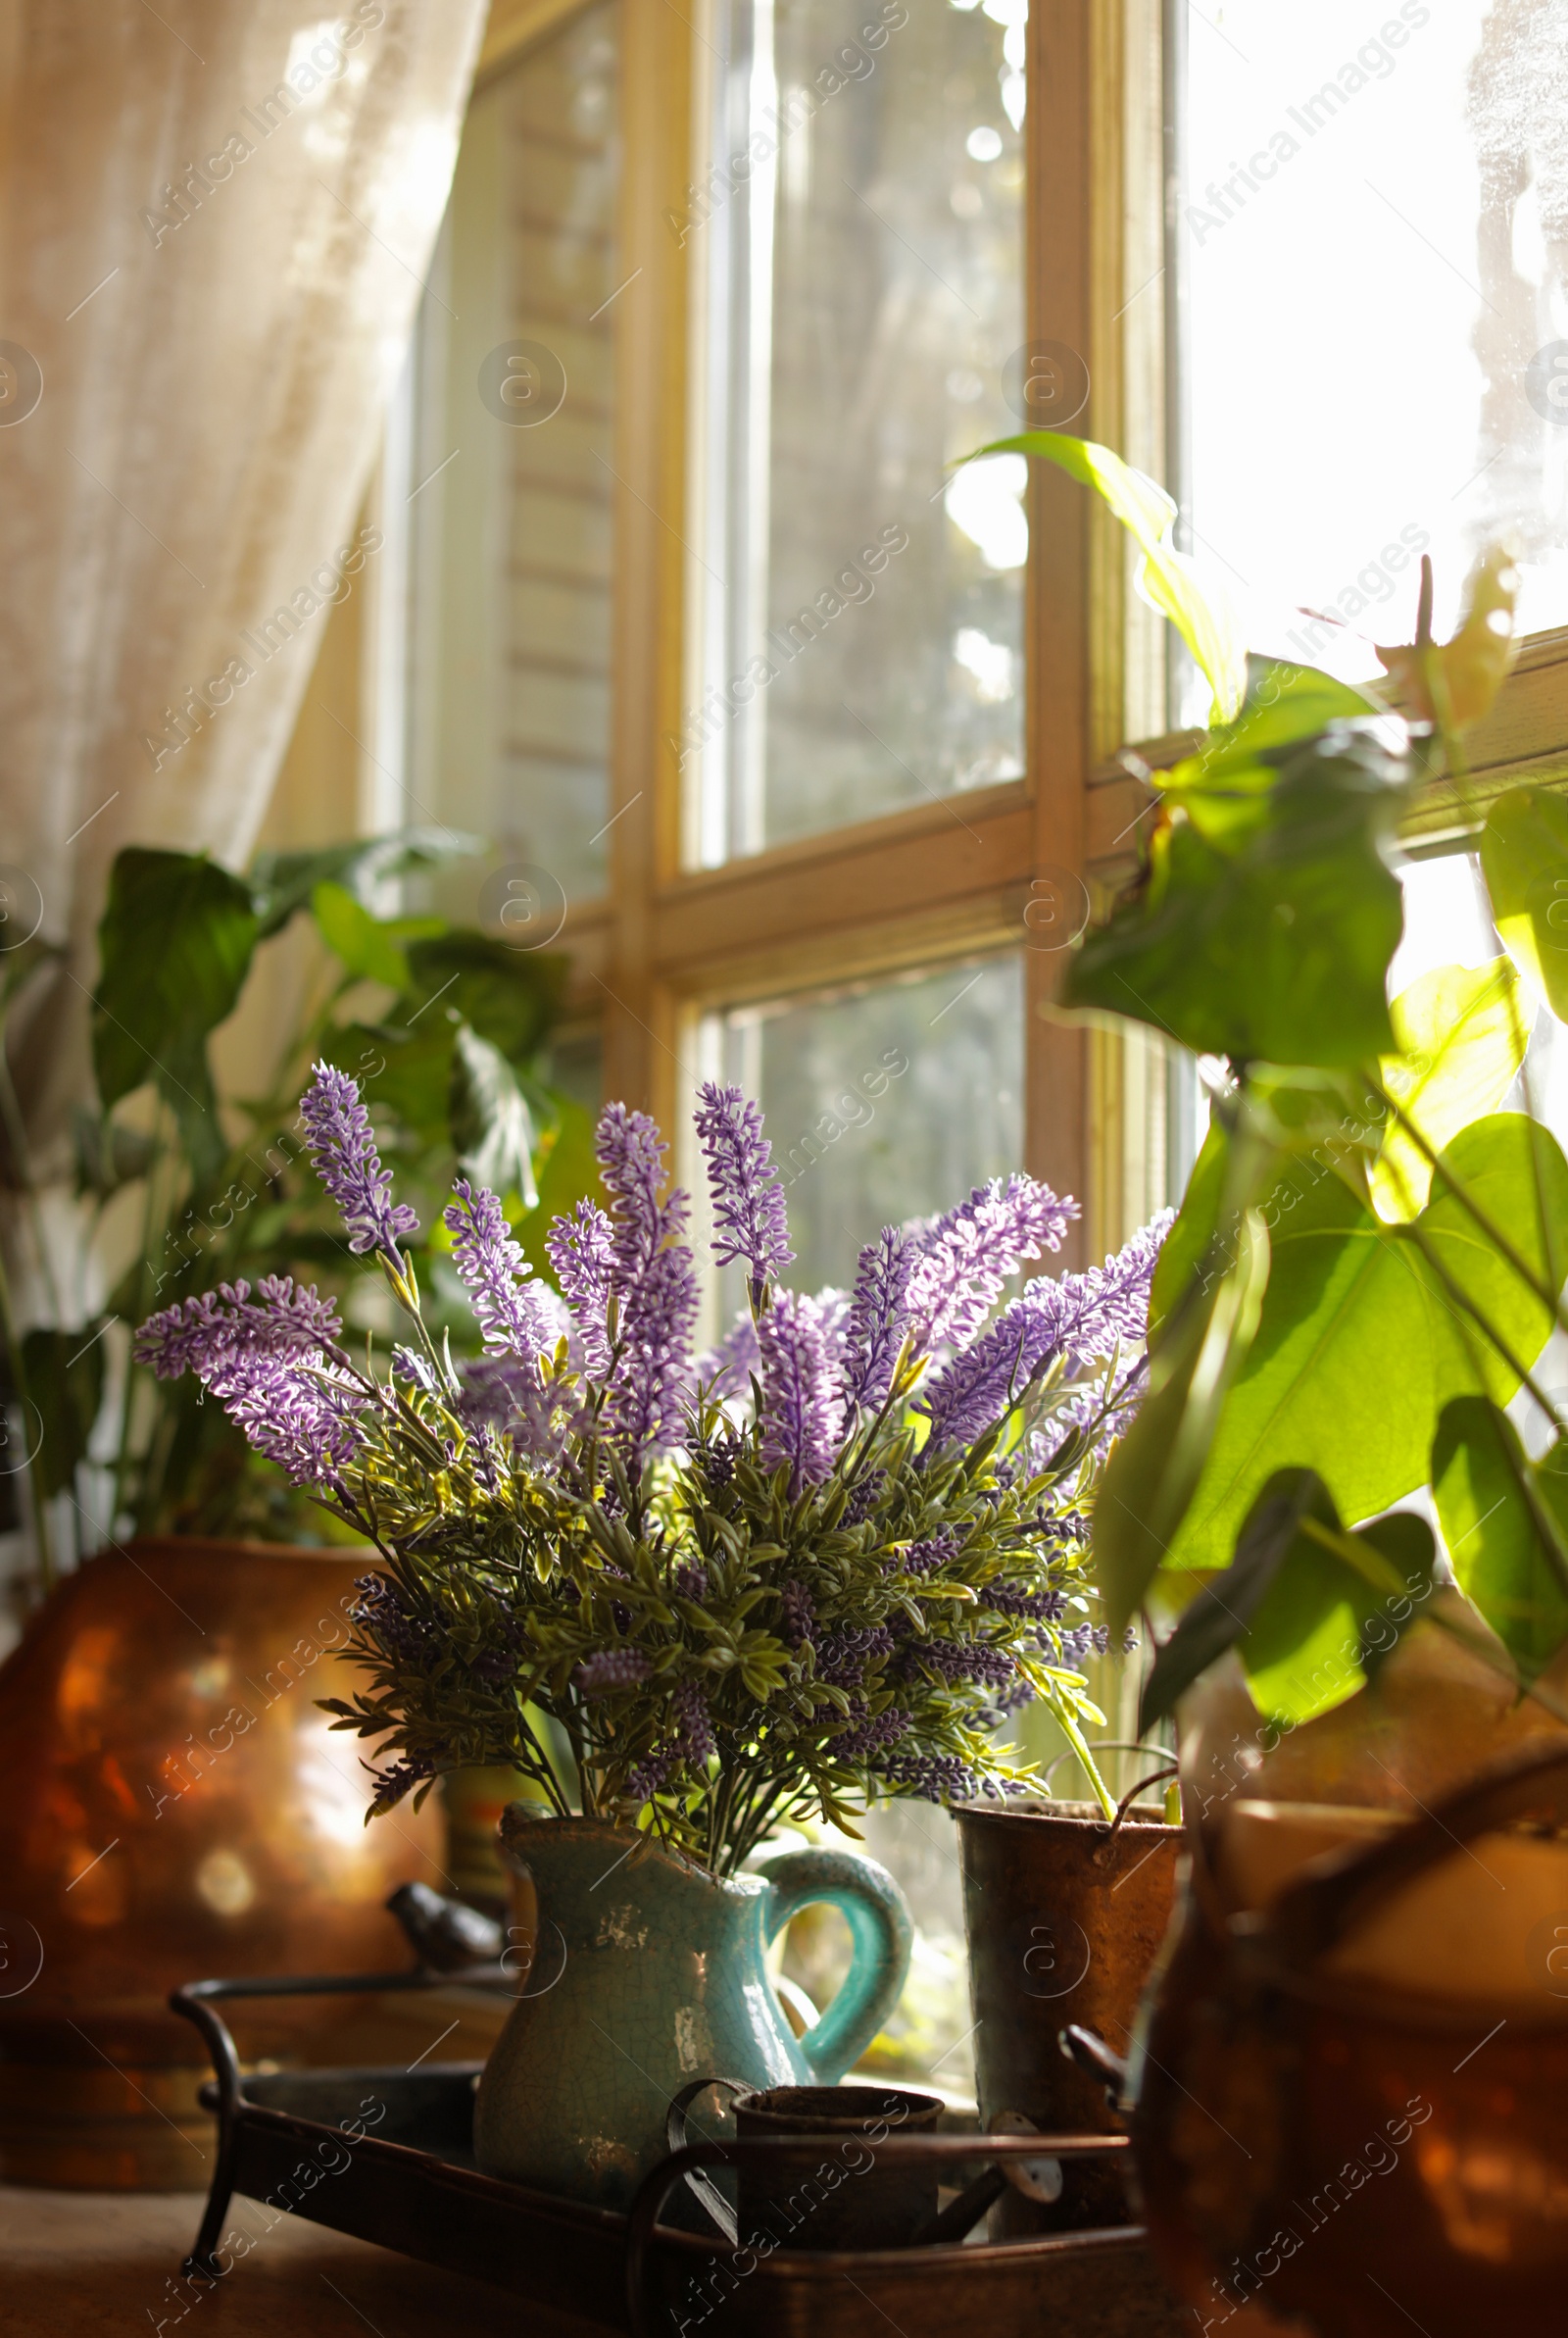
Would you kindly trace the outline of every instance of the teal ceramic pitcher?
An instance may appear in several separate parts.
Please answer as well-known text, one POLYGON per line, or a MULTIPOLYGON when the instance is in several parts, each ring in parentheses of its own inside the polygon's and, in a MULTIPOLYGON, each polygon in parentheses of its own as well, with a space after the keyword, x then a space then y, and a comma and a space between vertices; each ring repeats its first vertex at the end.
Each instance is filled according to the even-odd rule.
POLYGON ((601 1820, 531 1818, 525 1805, 513 1805, 501 1822, 502 1855, 535 1894, 526 1979, 480 2080, 474 2145, 483 2171, 612 2208, 627 2207, 641 2179, 664 2153, 669 2099, 695 2077, 722 2074, 753 2087, 832 2082, 851 2067, 899 1999, 913 1937, 907 1909, 894 1879, 870 1859, 806 1847, 783 1853, 755 1873, 720 1881, 642 1836, 601 1820), (838 1906, 850 1923, 855 1952, 848 1977, 815 2026, 794 2038, 764 1969, 764 1948, 798 1910, 817 1901, 838 1906))

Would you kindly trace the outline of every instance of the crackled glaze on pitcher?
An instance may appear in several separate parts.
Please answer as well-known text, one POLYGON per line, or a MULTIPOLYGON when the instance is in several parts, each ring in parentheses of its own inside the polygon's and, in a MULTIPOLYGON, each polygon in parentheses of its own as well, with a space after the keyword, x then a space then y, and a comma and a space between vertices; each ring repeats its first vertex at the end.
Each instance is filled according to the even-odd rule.
POLYGON ((537 2188, 624 2209, 641 2179, 664 2153, 669 2098, 696 2076, 724 2075, 756 2087, 832 2082, 853 2064, 898 2000, 908 1965, 912 1931, 904 1898, 887 1870, 859 1855, 811 1848, 785 1852, 755 1873, 720 1881, 638 1835, 599 1820, 531 1818, 516 1805, 502 1823, 503 1855, 537 1894, 536 1942, 528 1976, 482 2076, 476 2108, 474 2148, 483 2170, 537 2188), (765 1946, 799 1909, 820 1900, 840 1907, 851 1926, 855 1955, 846 1980, 822 2018, 798 2041, 787 2024, 764 1968, 765 1946))

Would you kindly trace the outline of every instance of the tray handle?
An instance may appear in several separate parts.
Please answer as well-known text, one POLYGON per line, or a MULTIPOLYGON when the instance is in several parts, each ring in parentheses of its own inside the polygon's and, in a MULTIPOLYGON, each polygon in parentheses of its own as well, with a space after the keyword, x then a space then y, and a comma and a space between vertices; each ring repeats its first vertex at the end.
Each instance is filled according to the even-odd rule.
MULTIPOLYGON (((786 2161, 811 2139, 796 2135, 691 2145, 661 2162, 641 2183, 629 2213, 626 2251, 627 2316, 631 2338, 665 2338, 645 2304, 647 2262, 662 2206, 675 2184, 693 2171, 743 2162, 786 2161)), ((1045 2153, 1059 2160, 1128 2152, 1131 2145, 1127 2136, 981 2135, 971 2136, 924 2133, 891 2136, 870 2148, 878 2162, 1037 2159, 1045 2153)), ((738 2285, 772 2252, 713 2244, 710 2254, 733 2270, 738 2285), (752 2262, 742 2269, 737 2262, 744 2257, 752 2262)), ((829 2145, 843 2138, 830 2136, 821 2139, 829 2145)))
MULTIPOLYGON (((241 2105, 241 2074, 237 2051, 231 2032, 216 2007, 224 2001, 312 1995, 346 1994, 426 1989, 449 1982, 449 1975, 422 1968, 359 1974, 209 1978, 175 1988, 168 2000, 171 2010, 196 2026, 208 2049, 218 2086, 219 2144, 207 2204, 192 2252, 182 2261, 181 2271, 187 2277, 221 2278, 224 2270, 214 2254, 232 2197, 238 2113, 241 2105)), ((465 1981, 501 1973, 500 1966, 464 1974, 465 1981)))

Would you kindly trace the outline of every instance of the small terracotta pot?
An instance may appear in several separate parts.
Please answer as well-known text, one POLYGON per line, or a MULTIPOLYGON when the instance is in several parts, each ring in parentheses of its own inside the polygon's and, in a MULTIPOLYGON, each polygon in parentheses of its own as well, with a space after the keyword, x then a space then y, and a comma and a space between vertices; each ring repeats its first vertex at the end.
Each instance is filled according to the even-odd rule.
MULTIPOLYGON (((13 2181, 104 2188, 201 2188, 211 2172, 211 2123, 194 2101, 206 2064, 190 2027, 167 2010, 170 1989, 198 1976, 406 1967, 408 1948, 382 1905, 399 1881, 441 1881, 439 1806, 364 1824, 368 1793, 356 1739, 332 1732, 315 1699, 344 1692, 353 1678, 334 1663, 364 1555, 189 1539, 143 1542, 92 1558, 65 1579, 35 1616, 0 1675, 0 2177, 13 2181)), ((248 2053, 295 2057, 324 2017, 319 2000, 293 2009, 276 2000, 245 2027, 248 2053)))
MULTIPOLYGON (((956 1812, 960 1844, 980 2114, 989 2129, 1008 2114, 1020 2114, 1044 2132, 1119 2132, 1102 2086, 1061 2055, 1059 2033, 1070 2023, 1094 2029, 1118 2055, 1127 2051, 1140 1997, 1170 1920, 1182 1833, 1142 1808, 1113 1829, 1095 1806, 1017 1802, 1004 1807, 969 1806, 956 1812)), ((1111 2164, 1063 2163, 1061 2195, 1054 2204, 1028 2200, 1011 2189, 993 2214, 993 2230, 1015 2233, 1126 2222, 1129 2213, 1120 2176, 1111 2164)))

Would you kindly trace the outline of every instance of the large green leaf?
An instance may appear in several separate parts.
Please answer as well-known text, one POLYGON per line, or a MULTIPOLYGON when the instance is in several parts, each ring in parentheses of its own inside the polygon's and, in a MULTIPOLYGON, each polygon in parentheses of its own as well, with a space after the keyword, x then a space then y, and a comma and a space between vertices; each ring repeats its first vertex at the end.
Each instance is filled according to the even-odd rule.
POLYGON ((413 980, 391 1019, 412 1024, 445 1015, 461 1018, 517 1067, 535 1055, 559 1010, 566 970, 564 958, 516 950, 474 929, 459 927, 440 936, 412 942, 407 951, 413 980))
POLYGON ((1247 682, 1247 658, 1240 619, 1228 590, 1216 573, 1201 574, 1192 559, 1177 550, 1172 537, 1178 509, 1162 488, 1101 444, 1054 432, 1026 432, 978 449, 976 457, 1013 451, 1051 462, 1099 494, 1138 543, 1143 555, 1136 580, 1141 593, 1174 623, 1211 686, 1215 721, 1231 721, 1242 707, 1247 682))
POLYGON ((450 1112, 453 1141, 464 1172, 474 1184, 486 1186, 503 1198, 519 1195, 524 1208, 532 1208, 538 1201, 532 1167, 534 1135, 530 1114, 512 1067, 498 1048, 462 1022, 455 1032, 450 1112))
POLYGON ((423 1146, 449 1142, 456 1024, 433 1013, 410 1031, 398 1026, 352 1023, 330 1029, 321 1043, 322 1057, 355 1077, 367 1102, 377 1112, 390 1113, 408 1135, 423 1146))
POLYGON ((1113 1631, 1119 1632, 1145 1600, 1198 1486, 1228 1388, 1254 1333, 1269 1268, 1268 1241, 1254 1214, 1244 1216, 1235 1258, 1205 1284, 1194 1280, 1150 1346, 1150 1393, 1110 1457, 1096 1504, 1093 1531, 1094 1564, 1113 1631))
POLYGON ((1402 930, 1401 888, 1382 853, 1400 798, 1393 764, 1370 741, 1333 735, 1291 749, 1266 793, 1206 796, 1205 803, 1225 808, 1224 835, 1205 834, 1181 803, 1152 842, 1149 879, 1141 894, 1089 935, 1067 969, 1063 1004, 1103 1009, 1152 1024, 1196 1052, 1286 1065, 1347 1067, 1395 1048, 1386 998, 1386 971, 1402 930))
POLYGON ((1210 729, 1198 751, 1159 775, 1159 786, 1178 795, 1222 790, 1249 793, 1272 784, 1280 752, 1326 730, 1331 723, 1374 720, 1381 711, 1361 692, 1310 667, 1294 667, 1249 658, 1247 699, 1235 720, 1210 729))
POLYGON ((1516 1660, 1525 1678, 1534 1678, 1568 1638, 1568 1441, 1559 1438, 1539 1464, 1530 1463, 1508 1417, 1482 1397, 1453 1399, 1443 1411, 1432 1451, 1431 1477, 1444 1535, 1458 1581, 1516 1660))
MULTIPOLYGON (((75 1330, 33 1328, 23 1339, 23 1360, 29 1397, 41 1417, 41 1440, 32 1463, 34 1478, 46 1499, 73 1488, 77 1465, 87 1458, 88 1442, 102 1403, 104 1380, 104 1323, 95 1321, 75 1330)), ((27 1422, 29 1442, 39 1435, 39 1423, 27 1422)))
MULTIPOLYGON (((1380 1065, 1381 1084, 1435 1151, 1443 1151, 1462 1126, 1496 1109, 1524 1062, 1530 1020, 1520 1006, 1518 978, 1509 960, 1502 956, 1476 970, 1447 965, 1423 974, 1393 1003, 1391 1014, 1399 1052, 1380 1065)), ((1391 1115, 1385 1140, 1370 1176, 1372 1200, 1380 1216, 1389 1220, 1412 1219, 1426 1201, 1432 1184, 1432 1165, 1409 1132, 1391 1115)))
POLYGON ((1391 1651, 1431 1588, 1435 1541, 1424 1520, 1406 1514, 1380 1519, 1346 1537, 1328 1490, 1312 1470, 1292 1468, 1271 1475, 1245 1519, 1230 1567, 1199 1589, 1152 1668, 1140 1709, 1140 1731, 1171 1711, 1180 1695, 1229 1647, 1238 1649, 1258 1708, 1278 1718, 1300 1722, 1346 1700, 1391 1651))
POLYGON ((345 886, 367 909, 373 907, 376 891, 390 877, 453 859, 476 857, 485 851, 483 839, 441 828, 416 828, 301 851, 258 853, 249 872, 263 939, 280 930, 296 913, 306 908, 319 883, 334 882, 345 886))
MULTIPOLYGON (((1257 1331, 1219 1419, 1201 1480, 1172 1548, 1172 1566, 1215 1572, 1228 1565, 1241 1524, 1263 1484, 1281 1467, 1310 1467, 1322 1477, 1342 1517, 1356 1521, 1388 1508, 1425 1481, 1431 1446, 1441 1409, 1453 1397, 1479 1391, 1503 1404, 1516 1392, 1518 1377, 1479 1336, 1415 1245, 1413 1230, 1425 1237, 1453 1285, 1488 1316, 1521 1363, 1532 1364, 1548 1335, 1552 1315, 1504 1258, 1485 1242, 1451 1191, 1441 1188, 1412 1228, 1383 1226, 1340 1178, 1300 1162, 1282 1179, 1264 1213, 1271 1226, 1272 1266, 1257 1331)), ((1533 1273, 1548 1273, 1537 1187, 1558 1248, 1568 1208, 1568 1166, 1553 1138, 1523 1115, 1493 1115, 1464 1129, 1447 1148, 1447 1160, 1493 1222, 1504 1227, 1533 1273)))
POLYGON ((541 1142, 543 1165, 538 1174, 538 1204, 514 1229, 533 1271, 553 1283, 556 1272, 545 1248, 545 1237, 556 1216, 569 1216, 580 1199, 592 1199, 603 1205, 606 1198, 600 1182, 595 1145, 595 1117, 580 1104, 560 1095, 551 1098, 558 1118, 554 1131, 546 1130, 541 1142))
POLYGON ((408 985, 410 969, 404 949, 386 925, 371 915, 344 886, 332 880, 317 884, 311 896, 312 914, 323 940, 351 976, 378 981, 399 992, 408 985))
POLYGON ((1292 1540, 1239 1648, 1254 1702, 1270 1717, 1300 1724, 1342 1704, 1362 1687, 1375 1664, 1385 1660, 1431 1591, 1435 1539, 1423 1518, 1406 1514, 1379 1519, 1342 1538, 1339 1550, 1314 1533, 1314 1526, 1339 1527, 1330 1504, 1328 1518, 1309 1512, 1292 1540), (1360 1553, 1358 1566, 1348 1554, 1360 1553))
POLYGON ((1512 959, 1560 1020, 1568 1020, 1568 800, 1538 787, 1510 790, 1493 806, 1481 838, 1481 857, 1497 931, 1512 959))
POLYGON ((232 1013, 252 960, 259 928, 248 885, 204 857, 130 847, 117 855, 99 934, 100 971, 92 1012, 93 1060, 100 1098, 106 1108, 149 1080, 156 1082, 174 1112, 198 1181, 215 1173, 225 1150, 207 1055, 207 1036, 232 1013))

